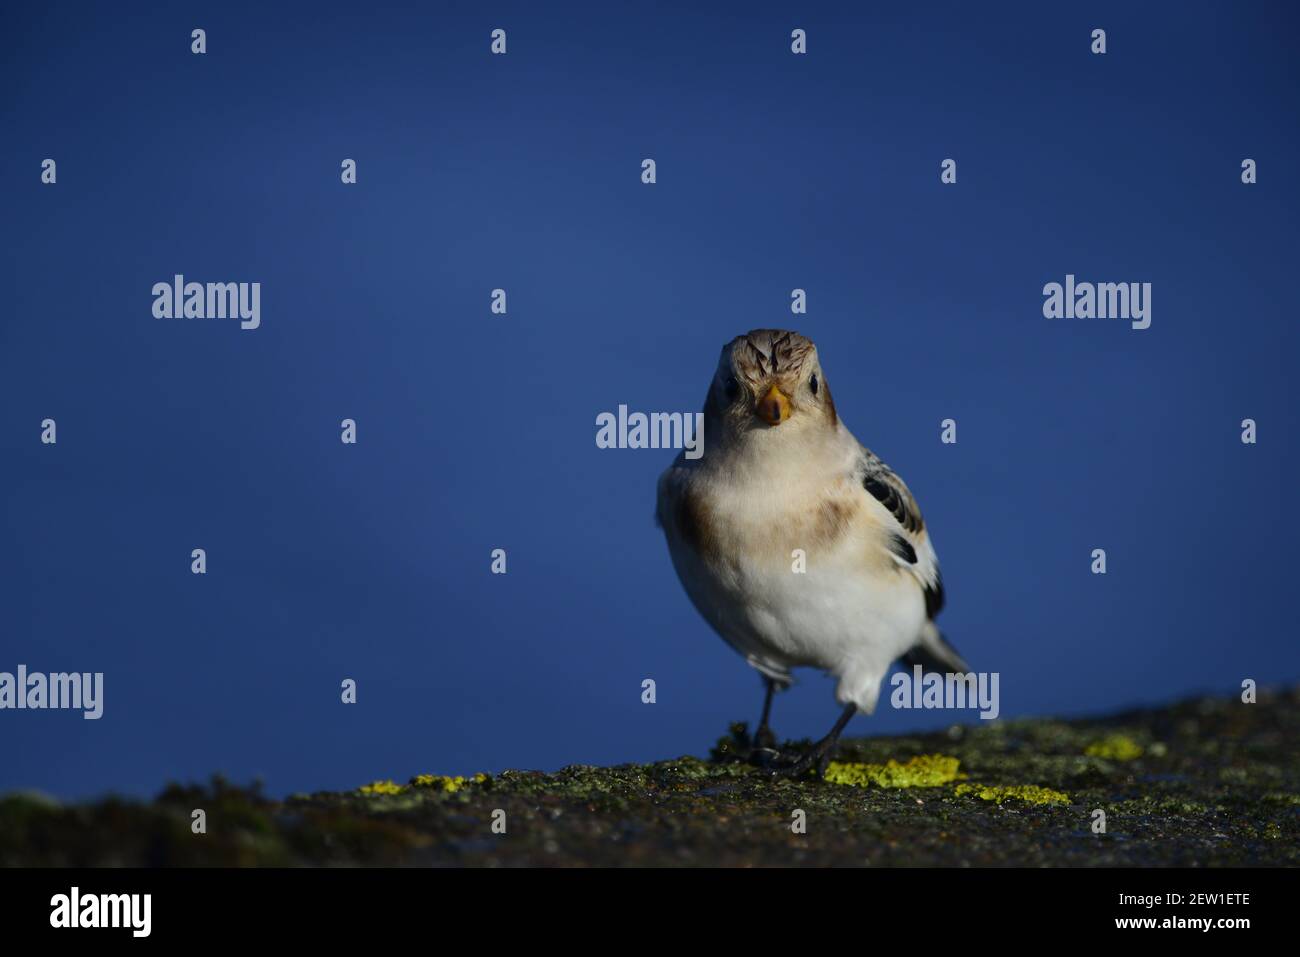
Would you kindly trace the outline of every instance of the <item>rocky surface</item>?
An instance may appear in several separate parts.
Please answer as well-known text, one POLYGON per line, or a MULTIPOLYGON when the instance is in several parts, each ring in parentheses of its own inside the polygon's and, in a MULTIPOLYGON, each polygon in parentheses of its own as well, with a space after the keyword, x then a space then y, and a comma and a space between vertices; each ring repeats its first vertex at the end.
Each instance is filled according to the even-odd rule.
POLYGON ((403 783, 381 782, 349 792, 296 795, 280 800, 216 779, 204 786, 169 786, 151 803, 116 799, 66 805, 31 794, 0 797, 0 865, 249 865, 656 865, 1203 866, 1300 865, 1300 693, 1300 688, 1262 694, 1254 705, 1232 698, 1200 698, 1157 709, 1079 721, 1033 719, 983 724, 925 736, 846 740, 825 779, 775 780, 744 762, 750 741, 739 724, 705 758, 685 757, 644 765, 566 768, 556 772, 508 771, 466 779, 424 775, 403 783), (206 810, 207 833, 193 834, 190 815, 195 807, 206 810), (1099 809, 1105 816, 1105 833, 1095 833, 1099 809))

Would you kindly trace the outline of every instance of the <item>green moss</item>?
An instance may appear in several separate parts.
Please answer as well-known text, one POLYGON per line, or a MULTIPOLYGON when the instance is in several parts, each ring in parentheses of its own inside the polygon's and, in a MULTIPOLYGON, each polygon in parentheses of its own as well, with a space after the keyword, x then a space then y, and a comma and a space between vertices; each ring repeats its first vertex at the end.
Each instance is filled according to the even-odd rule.
POLYGON ((722 763, 738 761, 744 761, 753 747, 753 742, 747 730, 747 722, 735 722, 730 725, 728 734, 718 739, 715 744, 710 750, 710 760, 715 763, 722 763))
POLYGON ((1263 795, 1263 801, 1292 806, 1300 806, 1300 794, 1281 792, 1270 792, 1263 795))
POLYGON ((1214 808, 1204 803, 1171 797, 1149 796, 1141 798, 1117 803, 1115 808, 1125 814, 1170 815, 1186 816, 1203 815, 1212 812, 1214 808))
POLYGON ((1069 797, 1065 793, 1048 788, 1031 785, 1001 786, 974 784, 959 784, 954 791, 957 796, 971 794, 982 800, 994 802, 1000 804, 1007 800, 1017 800, 1032 804, 1069 803, 1069 797))
POLYGON ((831 762, 824 778, 830 783, 863 787, 871 785, 888 788, 923 787, 934 787, 949 783, 958 778, 959 760, 955 757, 934 754, 914 757, 904 763, 891 759, 884 764, 831 762))
POLYGON ((1142 747, 1130 737, 1122 734, 1112 734, 1089 744, 1083 753, 1088 756, 1117 761, 1130 761, 1142 756, 1144 752, 1142 747))

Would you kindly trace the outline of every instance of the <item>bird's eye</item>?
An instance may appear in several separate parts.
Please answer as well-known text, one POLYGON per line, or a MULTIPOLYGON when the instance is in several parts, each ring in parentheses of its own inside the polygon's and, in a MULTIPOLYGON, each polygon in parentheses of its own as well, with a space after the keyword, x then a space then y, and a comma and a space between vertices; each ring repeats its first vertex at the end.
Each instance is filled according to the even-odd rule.
POLYGON ((813 395, 817 395, 819 390, 818 378, 815 373, 810 379, 809 385, 813 395))
POLYGON ((739 392, 739 385, 737 381, 734 377, 728 377, 724 383, 724 391, 728 401, 734 401, 739 392))

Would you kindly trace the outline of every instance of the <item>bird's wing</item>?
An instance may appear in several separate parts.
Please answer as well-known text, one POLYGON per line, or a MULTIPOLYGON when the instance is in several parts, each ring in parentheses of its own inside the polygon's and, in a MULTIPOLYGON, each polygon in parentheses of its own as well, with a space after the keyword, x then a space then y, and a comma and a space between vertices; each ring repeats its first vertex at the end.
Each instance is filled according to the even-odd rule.
POLYGON ((971 669, 961 655, 946 639, 933 621, 944 605, 945 595, 937 555, 929 538, 919 507, 903 480, 865 446, 862 451, 861 480, 863 487, 875 502, 875 506, 893 520, 881 518, 892 533, 887 547, 898 565, 913 576, 924 595, 927 619, 916 644, 901 660, 908 665, 919 665, 927 671, 967 673, 971 669))
POLYGON ((927 616, 932 621, 944 605, 944 591, 937 555, 929 538, 919 507, 903 480, 870 450, 863 448, 860 466, 861 484, 875 503, 875 507, 886 515, 881 521, 891 532, 888 547, 896 562, 913 576, 924 593, 927 616))

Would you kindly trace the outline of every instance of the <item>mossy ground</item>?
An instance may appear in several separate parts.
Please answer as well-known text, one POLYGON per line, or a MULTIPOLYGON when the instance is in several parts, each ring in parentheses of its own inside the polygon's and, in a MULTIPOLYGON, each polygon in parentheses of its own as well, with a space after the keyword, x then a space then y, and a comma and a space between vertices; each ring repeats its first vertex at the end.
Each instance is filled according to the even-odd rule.
POLYGON ((0 865, 310 865, 343 864, 438 865, 1042 865, 1143 866, 1300 865, 1300 689, 1261 695, 1258 704, 1207 698, 1101 720, 1065 721, 1035 719, 981 724, 932 735, 847 740, 836 758, 841 782, 773 780, 737 759, 749 744, 741 725, 718 743, 709 761, 693 757, 608 768, 574 766, 552 773, 513 771, 465 779, 420 776, 405 784, 275 799, 216 780, 205 786, 170 786, 150 803, 115 799, 71 806, 23 794, 0 797, 0 865), (190 833, 193 808, 207 811, 207 834, 190 833), (1106 812, 1106 834, 1093 834, 1094 809, 1106 812), (506 834, 492 833, 493 812, 505 811, 506 834), (792 831, 795 810, 804 811, 806 834, 792 831))

